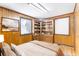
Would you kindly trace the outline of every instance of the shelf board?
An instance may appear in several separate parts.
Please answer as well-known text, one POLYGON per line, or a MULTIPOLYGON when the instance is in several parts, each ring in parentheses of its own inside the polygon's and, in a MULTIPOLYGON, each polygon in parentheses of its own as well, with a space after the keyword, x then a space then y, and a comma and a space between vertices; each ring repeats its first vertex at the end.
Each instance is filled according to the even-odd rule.
POLYGON ((52 32, 53 26, 52 25, 52 21, 35 21, 34 27, 35 25, 34 30, 34 32, 37 34, 43 34, 41 33, 48 35, 52 35, 53 31, 52 32), (36 29, 36 30, 35 31, 35 29, 36 29))

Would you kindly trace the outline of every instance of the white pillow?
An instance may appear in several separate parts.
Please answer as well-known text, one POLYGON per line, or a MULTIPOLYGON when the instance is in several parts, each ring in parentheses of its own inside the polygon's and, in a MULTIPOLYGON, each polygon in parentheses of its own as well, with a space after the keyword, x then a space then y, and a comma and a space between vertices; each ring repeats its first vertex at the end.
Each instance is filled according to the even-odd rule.
POLYGON ((15 52, 17 56, 21 56, 21 54, 16 50, 19 50, 15 47, 17 47, 15 44, 11 43, 11 49, 15 52))
POLYGON ((4 55, 5 56, 16 56, 16 54, 11 50, 10 46, 6 43, 2 43, 3 48, 4 52, 3 51, 4 55))
POLYGON ((15 51, 16 45, 12 43, 11 44, 11 48, 14 52, 15 51))
POLYGON ((4 56, 16 56, 16 55, 11 49, 5 48, 4 49, 4 56))
POLYGON ((12 48, 8 45, 10 44, 4 43, 2 43, 2 47, 5 48, 11 49, 12 48))

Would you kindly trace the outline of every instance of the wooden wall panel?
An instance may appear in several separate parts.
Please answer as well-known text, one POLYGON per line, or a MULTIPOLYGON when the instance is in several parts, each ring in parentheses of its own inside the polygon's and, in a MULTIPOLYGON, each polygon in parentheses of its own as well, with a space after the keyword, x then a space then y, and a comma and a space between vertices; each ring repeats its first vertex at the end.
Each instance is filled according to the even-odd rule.
POLYGON ((1 33, 1 20, 2 12, 2 8, 0 8, 0 35, 1 33))
MULTIPOLYGON (((70 30, 69 35, 65 36, 67 35, 55 35, 54 39, 55 37, 55 42, 60 43, 58 44, 63 44, 71 46, 74 46, 74 18, 72 17, 74 17, 72 13, 70 16, 69 14, 70 19, 68 20, 70 20, 69 25, 70 23, 69 27, 70 25, 69 32, 70 30)), ((65 17, 65 16, 64 15, 64 17, 65 17)))
MULTIPOLYGON (((20 16, 21 17, 29 18, 34 20, 35 18, 22 14, 19 13, 15 11, 11 10, 1 7, 0 8, 0 34, 4 34, 5 42, 9 43, 7 44, 14 43, 17 45, 22 43, 27 42, 32 40, 32 34, 28 35, 21 36, 20 34, 20 30, 19 31, 17 32, 2 32, 1 29, 1 19, 2 21, 1 17, 5 17, 15 19, 20 20, 20 16)), ((20 28, 19 26, 19 30, 20 28)))
POLYGON ((79 57, 79 2, 77 5, 76 3, 76 8, 74 13, 75 17, 75 45, 76 55, 78 55, 79 57))
POLYGON ((54 20, 66 17, 70 17, 69 22, 70 20, 70 26, 69 24, 70 28, 69 31, 70 31, 69 35, 60 35, 62 34, 58 35, 60 34, 55 34, 55 29, 54 32, 54 42, 57 43, 66 45, 70 46, 74 46, 74 13, 68 13, 70 14, 66 14, 53 17, 52 17, 48 19, 53 19, 54 20))
MULTIPOLYGON (((65 14, 63 17, 70 17, 69 22, 70 20, 69 24, 69 28, 70 26, 69 31, 69 35, 61 35, 57 34, 59 35, 55 34, 54 37, 55 40, 53 40, 57 43, 66 45, 73 46, 74 46, 74 14, 69 14, 65 16, 65 14)), ((60 18, 60 17, 59 16, 59 18, 60 18)))

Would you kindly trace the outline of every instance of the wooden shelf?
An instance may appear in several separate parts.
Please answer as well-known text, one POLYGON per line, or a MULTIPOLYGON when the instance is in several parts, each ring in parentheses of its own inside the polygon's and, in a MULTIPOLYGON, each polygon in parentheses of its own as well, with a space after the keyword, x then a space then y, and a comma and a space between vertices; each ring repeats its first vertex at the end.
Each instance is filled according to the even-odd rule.
POLYGON ((40 24, 39 24, 35 24, 33 25, 40 26, 40 24))
POLYGON ((40 21, 34 21, 34 33, 35 35, 39 35, 40 33, 40 21))
POLYGON ((34 33, 40 34, 44 33, 42 34, 48 34, 52 35, 53 33, 53 28, 52 21, 48 21, 50 20, 46 21, 35 21, 34 24, 34 33))
POLYGON ((42 24, 42 28, 41 33, 45 34, 49 34, 52 35, 53 33, 53 24, 52 23, 54 22, 47 20, 49 21, 43 21, 42 24))
POLYGON ((34 24, 34 32, 33 39, 42 41, 51 42, 52 44, 53 40, 53 22, 48 20, 44 20, 42 21, 35 21, 34 24))

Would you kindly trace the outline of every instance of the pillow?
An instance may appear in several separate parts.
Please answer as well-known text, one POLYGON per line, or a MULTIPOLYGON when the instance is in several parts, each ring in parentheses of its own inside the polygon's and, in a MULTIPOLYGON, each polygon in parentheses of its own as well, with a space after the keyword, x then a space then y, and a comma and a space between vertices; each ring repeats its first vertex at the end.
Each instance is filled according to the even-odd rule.
POLYGON ((5 48, 4 49, 4 56, 16 56, 16 55, 11 49, 5 48))
POLYGON ((18 51, 17 46, 15 44, 11 43, 11 48, 13 52, 14 50, 14 52, 17 56, 21 56, 21 55, 18 51))
POLYGON ((9 46, 10 45, 4 42, 3 44, 2 42, 2 47, 5 48, 11 49, 11 47, 9 46))
POLYGON ((12 43, 11 44, 11 49, 15 52, 16 45, 12 43))
POLYGON ((4 56, 16 56, 16 54, 11 50, 10 46, 6 43, 2 43, 3 49, 2 47, 4 56))

